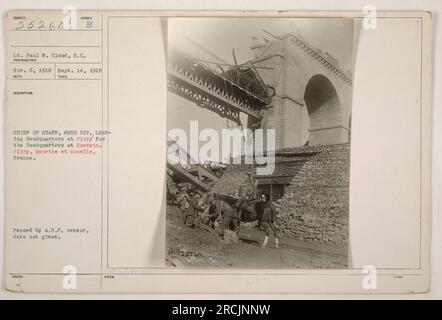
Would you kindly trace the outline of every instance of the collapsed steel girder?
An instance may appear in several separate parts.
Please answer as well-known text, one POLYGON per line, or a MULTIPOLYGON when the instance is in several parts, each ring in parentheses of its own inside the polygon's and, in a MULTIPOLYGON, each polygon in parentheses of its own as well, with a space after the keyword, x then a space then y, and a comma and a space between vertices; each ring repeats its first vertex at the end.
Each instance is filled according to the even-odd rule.
POLYGON ((261 82, 248 76, 243 75, 241 69, 224 71, 221 65, 210 66, 196 59, 191 58, 176 50, 171 50, 169 54, 167 69, 168 73, 168 90, 189 100, 201 107, 206 108, 216 113, 222 117, 227 118, 239 124, 240 122, 240 111, 258 120, 260 109, 269 104, 271 98, 268 96, 268 88, 261 82))
POLYGON ((193 102, 199 106, 210 110, 216 113, 222 117, 227 118, 239 124, 240 122, 240 112, 234 108, 225 103, 219 99, 217 99, 203 89, 194 86, 186 81, 183 81, 182 79, 174 77, 169 74, 168 81, 168 90, 184 98, 193 102))
POLYGON ((188 172, 180 167, 180 165, 174 165, 168 162, 167 164, 167 168, 172 171, 174 176, 176 176, 176 179, 179 179, 190 184, 195 187, 199 190, 206 192, 210 190, 211 186, 204 182, 199 180, 196 176, 189 172, 188 172))
POLYGON ((167 164, 167 168, 173 173, 172 177, 175 181, 178 180, 189 183, 198 189, 205 192, 209 190, 215 183, 219 181, 219 177, 218 177, 212 173, 202 165, 197 163, 194 164, 188 164, 196 160, 192 159, 185 149, 184 149, 175 141, 168 139, 167 144, 168 150, 171 150, 170 148, 175 145, 176 149, 172 149, 173 151, 171 152, 178 152, 183 155, 185 155, 185 160, 188 165, 186 169, 182 167, 179 163, 172 163, 168 158, 167 164))

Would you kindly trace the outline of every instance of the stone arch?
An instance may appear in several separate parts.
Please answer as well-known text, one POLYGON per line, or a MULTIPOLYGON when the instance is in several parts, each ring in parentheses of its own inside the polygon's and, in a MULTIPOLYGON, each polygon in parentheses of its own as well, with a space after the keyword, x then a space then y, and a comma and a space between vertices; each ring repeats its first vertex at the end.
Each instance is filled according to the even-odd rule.
POLYGON ((346 129, 342 124, 342 112, 341 103, 336 89, 330 79, 324 75, 320 74, 316 74, 311 77, 307 83, 304 94, 304 99, 308 113, 309 123, 309 144, 314 145, 335 144, 345 142, 348 138, 348 133, 346 129))

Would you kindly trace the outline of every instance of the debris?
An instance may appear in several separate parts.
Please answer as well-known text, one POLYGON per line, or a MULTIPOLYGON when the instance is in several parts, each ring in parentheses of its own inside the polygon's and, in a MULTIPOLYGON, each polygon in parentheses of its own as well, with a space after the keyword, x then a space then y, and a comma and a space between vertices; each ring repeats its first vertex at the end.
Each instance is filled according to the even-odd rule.
POLYGON ((225 243, 235 243, 239 241, 238 234, 236 232, 226 229, 225 229, 223 233, 223 238, 225 243))

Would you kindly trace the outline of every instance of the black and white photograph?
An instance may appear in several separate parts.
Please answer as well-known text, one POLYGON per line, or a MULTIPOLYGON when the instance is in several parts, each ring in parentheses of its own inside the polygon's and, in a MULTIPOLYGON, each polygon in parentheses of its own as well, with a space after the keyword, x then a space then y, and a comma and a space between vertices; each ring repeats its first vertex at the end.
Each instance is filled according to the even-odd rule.
POLYGON ((354 22, 352 18, 183 18, 170 19, 168 24, 167 91, 167 166, 166 265, 180 268, 270 268, 341 269, 349 267, 349 182, 350 166, 354 22))
POLYGON ((71 5, 56 9, 13 9, 0 4, 4 14, 4 61, 4 215, 3 260, 4 296, 16 299, 82 293, 93 299, 100 296, 163 299, 167 296, 185 299, 168 306, 155 303, 173 317, 193 317, 268 315, 274 317, 287 312, 264 303, 264 299, 317 298, 386 297, 440 297, 438 284, 441 261, 438 207, 437 184, 437 117, 437 71, 436 16, 442 9, 423 0, 416 6, 401 3, 382 8, 376 4, 321 5, 302 0, 303 5, 229 6, 223 2, 214 7, 160 5, 162 9, 122 8, 100 5, 94 11, 71 5), (195 301, 200 298, 213 300, 207 307, 195 301))

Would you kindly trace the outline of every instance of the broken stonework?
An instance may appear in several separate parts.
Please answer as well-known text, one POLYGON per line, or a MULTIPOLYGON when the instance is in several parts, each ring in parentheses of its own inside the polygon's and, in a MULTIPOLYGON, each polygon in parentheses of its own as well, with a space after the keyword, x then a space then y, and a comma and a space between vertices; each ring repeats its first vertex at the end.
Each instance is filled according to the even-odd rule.
POLYGON ((254 165, 228 165, 223 176, 213 189, 218 194, 239 194, 245 190, 255 190, 256 185, 263 179, 280 179, 284 176, 290 184, 285 189, 282 198, 274 202, 278 210, 278 225, 282 236, 300 239, 331 243, 346 243, 348 239, 349 191, 350 143, 343 144, 307 146, 280 150, 276 152, 276 161, 274 175, 264 177, 256 176, 254 165))
POLYGON ((283 235, 300 239, 336 243, 344 243, 348 241, 349 190, 350 148, 349 144, 319 146, 320 152, 309 159, 293 179, 290 184, 285 190, 283 197, 275 203, 279 211, 278 220, 279 226, 283 235))
POLYGON ((226 170, 221 179, 216 183, 212 189, 212 191, 218 194, 227 195, 232 195, 236 193, 238 194, 242 192, 246 193, 248 192, 252 192, 253 186, 253 175, 254 167, 253 165, 241 164, 242 165, 231 164, 226 167, 226 170))
POLYGON ((223 238, 225 243, 235 243, 239 241, 238 235, 236 232, 226 229, 224 230, 223 231, 223 238))

